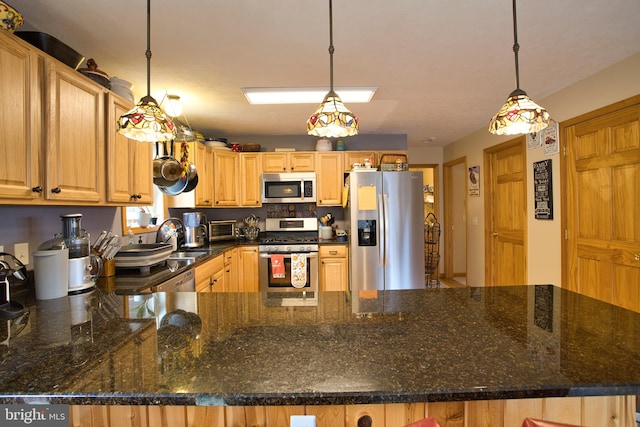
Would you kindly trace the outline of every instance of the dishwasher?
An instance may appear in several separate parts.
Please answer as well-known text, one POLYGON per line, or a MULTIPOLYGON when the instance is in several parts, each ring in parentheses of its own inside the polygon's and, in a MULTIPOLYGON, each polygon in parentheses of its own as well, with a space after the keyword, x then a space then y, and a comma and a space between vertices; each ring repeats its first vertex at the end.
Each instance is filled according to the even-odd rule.
POLYGON ((183 272, 160 284, 151 287, 152 292, 195 292, 195 279, 193 270, 188 270, 183 272))

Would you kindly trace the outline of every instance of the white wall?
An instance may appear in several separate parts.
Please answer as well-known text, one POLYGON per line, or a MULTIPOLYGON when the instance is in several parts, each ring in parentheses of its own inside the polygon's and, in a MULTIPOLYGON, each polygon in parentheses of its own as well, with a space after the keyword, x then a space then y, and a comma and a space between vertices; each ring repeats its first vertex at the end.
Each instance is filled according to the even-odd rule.
MULTIPOLYGON (((561 244, 562 232, 560 228, 561 209, 560 202, 561 191, 560 180, 559 155, 545 156, 542 148, 527 151, 527 159, 528 249, 528 284, 545 283, 561 284, 561 244), (532 163, 547 158, 552 158, 554 209, 554 220, 535 220, 533 213, 533 178, 532 163)), ((640 94, 640 53, 624 60, 544 99, 537 99, 534 94, 530 94, 536 102, 545 107, 555 121, 560 122, 639 94, 640 94)), ((468 222, 468 239, 467 282, 472 285, 481 285, 484 281, 484 197, 468 199, 468 218, 478 216, 478 226, 468 222)), ((483 128, 443 149, 443 161, 447 162, 466 155, 468 166, 483 165, 483 150, 509 140, 514 137, 491 135, 483 128)), ((484 189, 485 171, 481 170, 480 192, 482 196, 484 189)), ((494 111, 487 112, 487 123, 494 111)))

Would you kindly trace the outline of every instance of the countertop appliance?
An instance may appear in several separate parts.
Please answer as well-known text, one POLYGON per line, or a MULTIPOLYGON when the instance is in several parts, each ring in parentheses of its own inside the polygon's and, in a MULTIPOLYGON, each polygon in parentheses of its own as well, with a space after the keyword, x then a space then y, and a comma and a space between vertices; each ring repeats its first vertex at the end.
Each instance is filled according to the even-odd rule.
POLYGON ((315 172, 298 172, 294 173, 276 173, 262 174, 262 203, 298 203, 315 202, 317 197, 316 188, 316 176, 315 172))
POLYGON ((195 279, 193 270, 188 270, 182 273, 181 273, 162 283, 151 288, 152 292, 195 292, 195 279))
POLYGON ((236 220, 212 220, 208 222, 208 236, 209 242, 212 242, 224 240, 231 240, 236 238, 236 220))
POLYGON ((424 260, 423 179, 422 172, 404 171, 391 171, 385 172, 362 170, 349 173, 350 202, 345 216, 350 227, 350 287, 353 292, 364 290, 395 290, 424 288, 424 260))
POLYGON ((266 218, 265 223, 266 233, 259 246, 259 283, 261 292, 265 292, 270 296, 279 300, 280 305, 300 305, 299 299, 308 300, 310 305, 317 301, 318 281, 318 261, 317 218, 266 218))
POLYGON ((207 226, 207 218, 203 213, 199 212, 183 212, 184 236, 184 247, 190 248, 203 247, 206 241, 209 233, 207 226))

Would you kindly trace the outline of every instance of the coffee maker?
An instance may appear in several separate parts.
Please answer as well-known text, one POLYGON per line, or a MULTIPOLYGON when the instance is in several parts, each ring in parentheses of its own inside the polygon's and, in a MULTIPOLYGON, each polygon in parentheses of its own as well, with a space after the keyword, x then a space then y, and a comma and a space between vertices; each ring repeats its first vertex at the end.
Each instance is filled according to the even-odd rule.
POLYGON ((184 247, 189 248, 202 247, 206 243, 208 235, 208 230, 206 225, 207 219, 203 213, 199 212, 187 212, 183 213, 184 235, 184 247))
POLYGON ((97 257, 91 255, 90 246, 90 236, 81 226, 82 214, 77 214, 64 214, 60 216, 62 221, 62 238, 66 245, 69 251, 68 278, 68 291, 70 294, 86 290, 95 287, 95 282, 99 273, 91 274, 97 268, 94 264, 98 261, 97 257))

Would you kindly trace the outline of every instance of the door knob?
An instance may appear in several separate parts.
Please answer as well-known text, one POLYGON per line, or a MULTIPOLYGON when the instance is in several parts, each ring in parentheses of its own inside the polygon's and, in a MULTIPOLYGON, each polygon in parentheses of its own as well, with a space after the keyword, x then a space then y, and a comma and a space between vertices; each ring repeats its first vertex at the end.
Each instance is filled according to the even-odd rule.
POLYGON ((497 237, 498 235, 498 233, 496 232, 492 232, 491 235, 493 237, 497 237))
POLYGON ((640 253, 636 253, 634 256, 634 258, 636 261, 640 261, 640 253))

